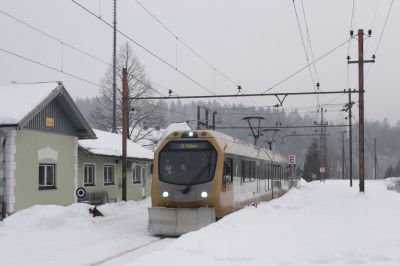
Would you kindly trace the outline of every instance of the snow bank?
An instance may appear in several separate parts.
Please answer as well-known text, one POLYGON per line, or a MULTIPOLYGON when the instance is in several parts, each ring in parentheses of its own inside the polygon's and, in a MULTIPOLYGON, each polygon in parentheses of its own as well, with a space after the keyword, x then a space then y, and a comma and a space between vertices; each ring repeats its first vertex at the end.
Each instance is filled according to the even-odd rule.
POLYGON ((249 207, 230 215, 211 225, 195 232, 191 232, 160 246, 148 244, 158 239, 147 233, 147 209, 150 205, 150 199, 139 202, 122 202, 103 205, 98 208, 106 215, 102 217, 91 217, 88 212, 89 205, 75 204, 68 206, 35 206, 8 217, 0 228, 0 251, 1 265, 93 265, 122 254, 117 260, 109 260, 105 265, 165 266, 244 265, 291 265, 296 266, 325 264, 331 266, 352 265, 356 264, 368 266, 400 266, 400 211, 400 193, 387 190, 385 181, 366 180, 366 194, 359 194, 357 180, 351 189, 348 185, 348 181, 328 180, 324 183, 317 181, 309 183, 302 181, 299 189, 293 189, 282 197, 266 203, 259 204, 257 208, 249 207), (147 251, 140 250, 132 253, 128 251, 147 245, 147 251))
POLYGON ((121 202, 103 205, 97 208, 106 216, 102 217, 92 217, 87 210, 92 206, 80 203, 67 206, 39 205, 18 212, 5 219, 0 227, 0 265, 91 265, 147 243, 154 241, 156 238, 147 233, 147 208, 150 204, 149 199, 139 202, 121 202))
POLYGON ((22 231, 30 231, 40 229, 51 230, 63 228, 76 229, 85 229, 93 225, 94 218, 90 216, 89 211, 90 206, 86 204, 73 204, 66 207, 55 205, 37 205, 27 209, 18 212, 10 216, 4 220, 4 226, 10 228, 22 231))
POLYGON ((400 234, 399 230, 400 220, 400 194, 387 191, 383 182, 366 182, 366 194, 358 194, 356 185, 352 188, 348 187, 347 181, 328 181, 324 184, 318 181, 307 184, 302 183, 302 189, 293 189, 286 195, 269 203, 260 204, 258 208, 247 208, 224 218, 218 222, 198 231, 186 234, 163 250, 148 255, 125 265, 186 265, 190 262, 190 266, 205 265, 312 265, 318 264, 337 265, 350 265, 354 264, 371 265, 400 265, 400 234))
POLYGON ((389 190, 393 190, 396 191, 400 193, 400 177, 390 177, 385 179, 385 182, 389 190))

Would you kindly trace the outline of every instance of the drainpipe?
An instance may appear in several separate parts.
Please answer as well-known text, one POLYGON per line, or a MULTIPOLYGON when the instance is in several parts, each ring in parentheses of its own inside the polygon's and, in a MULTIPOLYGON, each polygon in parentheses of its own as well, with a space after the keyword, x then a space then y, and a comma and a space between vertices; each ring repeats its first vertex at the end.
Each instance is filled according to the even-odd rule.
POLYGON ((5 177, 5 172, 4 170, 5 166, 4 162, 5 160, 5 148, 6 136, 5 136, 1 138, 0 139, 0 152, 1 156, 0 157, 1 159, 0 163, 2 167, 1 166, 2 176, 2 182, 3 180, 2 189, 2 198, 1 215, 0 220, 3 220, 6 216, 6 209, 5 194, 6 190, 5 177))

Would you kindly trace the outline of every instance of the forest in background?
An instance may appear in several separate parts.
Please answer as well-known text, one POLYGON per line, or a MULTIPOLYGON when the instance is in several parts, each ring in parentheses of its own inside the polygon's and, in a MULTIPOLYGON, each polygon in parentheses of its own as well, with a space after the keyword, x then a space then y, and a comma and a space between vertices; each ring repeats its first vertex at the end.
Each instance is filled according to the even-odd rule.
MULTIPOLYGON (((256 108, 239 104, 223 105, 215 101, 206 102, 202 101, 182 102, 178 100, 169 102, 162 101, 157 104, 156 117, 150 117, 140 126, 154 128, 164 128, 171 123, 186 121, 194 130, 197 125, 197 107, 201 106, 217 112, 215 122, 216 130, 246 141, 253 143, 254 139, 247 121, 242 117, 251 116, 260 116, 265 118, 261 122, 261 126, 268 127, 313 125, 320 123, 318 114, 315 110, 309 111, 299 111, 295 110, 287 111, 283 107, 277 108, 256 108), (247 127, 244 129, 233 129, 225 127, 247 127)), ((374 138, 376 138, 377 144, 378 177, 383 178, 392 167, 392 174, 396 174, 397 165, 400 165, 400 121, 392 126, 386 118, 380 121, 365 121, 365 160, 366 178, 374 178, 374 138)), ((286 155, 293 154, 297 155, 297 165, 302 171, 306 155, 313 141, 319 142, 321 128, 304 128, 288 129, 282 128, 273 136, 273 132, 263 132, 258 141, 259 146, 268 147, 268 142, 273 138, 272 149, 286 155), (298 136, 313 134, 313 136, 298 136)), ((345 176, 348 177, 349 148, 348 127, 327 127, 327 151, 329 160, 328 164, 330 177, 342 177, 341 167, 342 157, 342 131, 346 130, 344 136, 345 158, 345 176)), ((99 126, 94 118, 97 102, 96 98, 77 98, 76 103, 79 109, 93 128, 108 130, 99 126)), ((358 176, 358 125, 353 122, 353 176, 358 176)), ((328 120, 329 125, 335 124, 328 120)), ((211 125, 211 112, 209 119, 211 125)))

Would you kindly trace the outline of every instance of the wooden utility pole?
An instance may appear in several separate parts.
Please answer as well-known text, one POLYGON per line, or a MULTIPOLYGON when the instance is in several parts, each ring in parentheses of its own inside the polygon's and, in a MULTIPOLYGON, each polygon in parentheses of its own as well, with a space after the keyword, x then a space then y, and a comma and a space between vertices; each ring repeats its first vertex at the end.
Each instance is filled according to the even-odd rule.
POLYGON ((365 192, 364 179, 365 181, 365 165, 364 144, 364 63, 374 63, 376 60, 364 60, 364 56, 363 52, 364 48, 363 46, 364 38, 364 33, 363 29, 358 29, 358 61, 350 61, 347 63, 357 63, 358 67, 359 95, 359 192, 365 192))
POLYGON ((365 173, 365 163, 364 158, 365 160, 364 151, 364 64, 363 59, 364 61, 363 48, 363 42, 364 34, 363 29, 358 29, 358 64, 359 78, 358 76, 359 84, 359 191, 364 193, 365 189, 364 185, 365 173))
POLYGON ((353 171, 353 159, 352 154, 353 156, 352 139, 352 107, 353 103, 351 99, 351 91, 352 90, 348 89, 348 101, 349 99, 348 105, 348 109, 349 115, 348 113, 349 123, 349 173, 350 187, 352 187, 353 171))
POLYGON ((323 119, 324 108, 319 109, 319 110, 321 113, 321 120, 320 127, 321 125, 320 143, 320 171, 321 179, 320 181, 324 180, 325 183, 326 162, 325 149, 326 149, 325 145, 326 145, 324 133, 324 117, 323 119))
POLYGON ((375 164, 374 171, 375 169, 374 173, 375 172, 374 178, 375 176, 375 181, 377 178, 377 144, 376 146, 377 142, 376 143, 377 139, 375 137, 374 139, 374 166, 375 164))
POLYGON ((122 86, 123 88, 122 103, 122 109, 123 107, 122 114, 122 200, 125 201, 127 200, 127 149, 128 127, 128 111, 128 77, 127 68, 123 68, 122 73, 123 78, 123 82, 122 86))
POLYGON ((344 134, 347 132, 345 131, 340 132, 342 133, 342 179, 345 179, 345 154, 344 139, 344 134))

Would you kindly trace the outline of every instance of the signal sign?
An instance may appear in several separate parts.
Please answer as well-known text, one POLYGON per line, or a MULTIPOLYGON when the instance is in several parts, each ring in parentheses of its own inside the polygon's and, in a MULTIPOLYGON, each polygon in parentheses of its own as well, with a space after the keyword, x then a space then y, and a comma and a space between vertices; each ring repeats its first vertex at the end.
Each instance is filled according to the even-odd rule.
POLYGON ((79 188, 78 187, 76 191, 76 195, 78 198, 82 198, 85 197, 86 193, 86 192, 85 188, 81 187, 80 187, 79 188))
POLYGON ((288 160, 289 165, 291 166, 295 166, 296 164, 296 155, 289 155, 288 160))
POLYGON ((320 173, 325 173, 325 167, 321 166, 323 167, 320 167, 320 173))

